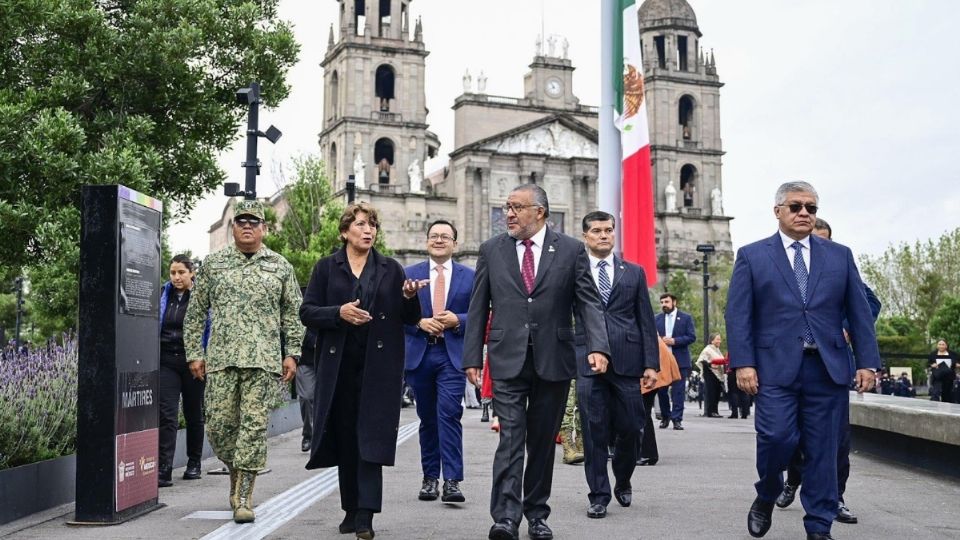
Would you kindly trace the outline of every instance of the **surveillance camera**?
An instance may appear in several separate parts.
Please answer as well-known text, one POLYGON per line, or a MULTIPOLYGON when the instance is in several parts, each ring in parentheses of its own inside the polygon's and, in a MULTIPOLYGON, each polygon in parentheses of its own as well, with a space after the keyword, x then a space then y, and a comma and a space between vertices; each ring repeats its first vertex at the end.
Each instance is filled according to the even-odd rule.
POLYGON ((240 194, 240 187, 239 183, 231 182, 224 184, 224 195, 228 197, 232 197, 236 196, 240 194))
POLYGON ((264 135, 270 142, 275 144, 280 137, 282 136, 282 132, 274 126, 272 124, 267 130, 264 135))
POLYGON ((239 104, 248 105, 253 104, 258 102, 259 98, 259 93, 256 89, 248 87, 249 88, 242 88, 236 92, 236 99, 239 104))

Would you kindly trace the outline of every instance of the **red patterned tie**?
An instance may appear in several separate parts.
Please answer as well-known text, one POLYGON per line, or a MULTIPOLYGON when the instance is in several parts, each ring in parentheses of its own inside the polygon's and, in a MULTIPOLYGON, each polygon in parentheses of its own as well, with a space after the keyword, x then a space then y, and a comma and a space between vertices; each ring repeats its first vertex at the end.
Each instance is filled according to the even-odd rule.
POLYGON ((531 293, 534 287, 535 277, 535 272, 532 246, 533 242, 531 239, 526 239, 521 242, 525 247, 525 250, 522 261, 521 270, 522 277, 526 287, 528 294, 531 293))

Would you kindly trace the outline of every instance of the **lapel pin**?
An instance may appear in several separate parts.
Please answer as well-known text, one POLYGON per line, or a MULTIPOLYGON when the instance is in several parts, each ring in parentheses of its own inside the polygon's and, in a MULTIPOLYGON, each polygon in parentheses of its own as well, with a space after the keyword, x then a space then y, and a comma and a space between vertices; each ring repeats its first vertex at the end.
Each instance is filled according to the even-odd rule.
POLYGON ((550 252, 552 253, 556 251, 553 245, 550 245, 548 248, 548 252, 550 252))

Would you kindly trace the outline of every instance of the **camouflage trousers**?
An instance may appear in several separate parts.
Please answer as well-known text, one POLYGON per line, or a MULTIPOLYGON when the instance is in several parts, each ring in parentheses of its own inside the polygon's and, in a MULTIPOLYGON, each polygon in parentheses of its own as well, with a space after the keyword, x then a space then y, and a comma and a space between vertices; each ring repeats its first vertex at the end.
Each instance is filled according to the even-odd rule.
POLYGON ((570 388, 568 394, 565 411, 561 425, 561 434, 567 435, 575 433, 574 439, 581 437, 582 432, 581 419, 578 413, 576 389, 576 379, 570 380, 570 388))
POLYGON ((261 369, 229 367, 208 374, 205 399, 207 433, 212 447, 218 459, 236 469, 255 471, 266 467, 267 439, 267 428, 270 403, 274 401, 276 382, 273 374, 261 369))

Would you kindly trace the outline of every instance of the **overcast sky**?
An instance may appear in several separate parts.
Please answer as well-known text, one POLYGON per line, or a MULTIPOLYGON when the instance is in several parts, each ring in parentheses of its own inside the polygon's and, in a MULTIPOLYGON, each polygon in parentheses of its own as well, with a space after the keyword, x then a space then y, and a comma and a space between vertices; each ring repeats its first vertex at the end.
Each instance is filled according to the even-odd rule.
MULTIPOLYGON (((820 193, 821 216, 833 225, 835 239, 852 247, 856 253, 881 253, 890 243, 935 237, 958 226, 960 211, 960 165, 955 157, 960 153, 960 113, 950 97, 960 86, 953 34, 960 23, 960 4, 952 1, 832 0, 693 0, 704 47, 714 49, 721 82, 721 120, 724 155, 722 174, 725 212, 735 217, 731 227, 735 247, 772 234, 776 226, 772 211, 775 188, 786 179, 811 181, 820 193)), ((522 97, 522 79, 532 59, 538 33, 566 35, 575 68, 573 91, 585 105, 599 105, 599 3, 579 0, 413 0, 411 14, 422 17, 427 56, 426 82, 430 129, 440 137, 442 159, 453 150, 453 99, 462 92, 461 76, 467 68, 475 78, 481 69, 488 75, 487 94, 522 97)), ((281 16, 293 22, 302 47, 299 64, 290 71, 291 95, 278 109, 261 114, 262 126, 274 124, 285 133, 276 146, 261 140, 263 170, 257 189, 261 195, 272 194, 278 187, 272 170, 299 154, 317 152, 317 135, 321 129, 322 71, 319 65, 325 52, 330 24, 336 21, 337 3, 333 0, 312 1, 288 0, 281 3, 281 16)), ((170 227, 170 249, 204 255, 208 250, 207 228, 219 217, 226 199, 218 191, 199 204, 187 222, 170 227)), ((219 160, 232 181, 242 182, 243 143, 239 142, 219 160)), ((435 159, 426 166, 428 174, 443 163, 435 159)))

